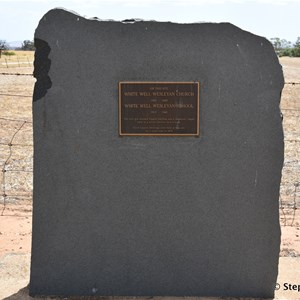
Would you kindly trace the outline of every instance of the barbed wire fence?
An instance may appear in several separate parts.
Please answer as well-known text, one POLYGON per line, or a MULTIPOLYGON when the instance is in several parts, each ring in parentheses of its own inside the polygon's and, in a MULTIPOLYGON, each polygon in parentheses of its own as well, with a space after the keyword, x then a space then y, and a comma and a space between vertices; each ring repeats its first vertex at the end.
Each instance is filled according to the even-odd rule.
MULTIPOLYGON (((32 149, 33 145, 29 144, 24 144, 14 143, 15 138, 25 125, 26 124, 31 124, 32 127, 32 122, 23 120, 13 119, 4 118, 0 117, 0 121, 11 122, 17 124, 16 128, 11 137, 7 143, 0 142, 0 146, 6 146, 8 149, 8 153, 6 158, 2 164, 2 170, 1 168, 2 178, 2 191, 3 205, 1 213, 1 216, 3 216, 8 202, 14 202, 14 201, 27 199, 32 200, 32 191, 30 188, 32 187, 29 183, 29 191, 27 183, 27 189, 24 182, 19 182, 19 179, 24 181, 28 180, 27 176, 23 176, 20 174, 30 174, 31 179, 33 176, 33 172, 32 168, 17 168, 18 164, 13 164, 11 160, 13 156, 13 151, 15 147, 22 148, 30 148, 30 151, 26 151, 29 156, 30 154, 30 159, 32 159, 32 149), (16 177, 11 175, 15 174, 16 177), (10 174, 10 176, 7 175, 10 174)), ((24 153, 24 149, 20 149, 24 153)))
MULTIPOLYGON (((7 114, 0 113, 0 185, 0 217, 10 215, 10 209, 7 210, 8 205, 12 205, 16 208, 20 206, 14 204, 31 204, 32 199, 33 159, 32 128, 32 122, 30 118, 20 117, 21 118, 10 117, 8 112, 8 117, 3 116, 7 114)), ((19 56, 14 64, 0 64, 0 77, 17 78, 13 76, 23 76, 32 77, 33 73, 29 73, 32 69, 32 62, 27 58, 22 62, 19 56), (25 68, 17 69, 18 72, 11 72, 3 67, 16 67, 25 66, 25 68), (24 74, 19 73, 20 69, 24 74)), ((25 95, 24 92, 19 92, 16 86, 16 89, 10 89, 0 90, 0 102, 7 97, 12 98, 11 101, 17 105, 21 101, 32 98, 32 94, 25 95)), ((20 210, 13 210, 13 216, 19 217, 23 215, 24 206, 20 210)), ((26 211, 31 213, 30 206, 26 211)), ((5 83, 9 82, 5 79, 5 83)))
MULTIPOLYGON (((18 203, 23 200, 32 200, 32 185, 33 171, 32 167, 33 155, 33 144, 19 143, 15 140, 26 126, 30 126, 32 132, 32 121, 14 118, 0 117, 0 122, 7 124, 9 128, 14 128, 9 138, 5 140, 0 135, 0 147, 7 149, 5 157, 0 157, 2 179, 1 187, 2 207, 0 216, 5 216, 7 205, 11 203, 18 203), (26 161, 25 164, 20 163, 20 159, 14 159, 14 153, 18 154, 23 153, 21 160, 26 161), (21 181, 27 181, 27 184, 23 182, 21 181)), ((281 108, 283 116, 283 120, 287 120, 293 123, 296 127, 299 126, 298 130, 293 128, 294 132, 290 133, 289 124, 284 124, 285 134, 285 160, 283 168, 283 173, 281 185, 279 202, 280 212, 280 220, 282 226, 300 226, 300 148, 300 108, 295 107, 293 108, 281 108)), ((32 97, 32 95, 27 95, 4 93, 0 92, 0 96, 21 97, 32 97)), ((8 73, 0 73, 0 75, 7 76, 32 76, 32 74, 8 73)), ((288 82, 284 84, 293 86, 300 85, 298 82, 288 82)))
POLYGON ((31 58, 30 59, 27 55, 21 56, 23 55, 13 55, 7 56, 3 54, 0 61, 0 68, 4 68, 9 69, 19 67, 17 68, 24 67, 31 67, 33 66, 33 62, 31 58))

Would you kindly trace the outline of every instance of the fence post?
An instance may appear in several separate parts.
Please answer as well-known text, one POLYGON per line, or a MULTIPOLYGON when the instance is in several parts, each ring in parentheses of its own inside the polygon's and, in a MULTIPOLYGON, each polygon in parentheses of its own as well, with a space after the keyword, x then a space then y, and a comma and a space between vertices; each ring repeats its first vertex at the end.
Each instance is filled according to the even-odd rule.
POLYGON ((8 65, 6 57, 5 60, 7 68, 8 68, 8 65))

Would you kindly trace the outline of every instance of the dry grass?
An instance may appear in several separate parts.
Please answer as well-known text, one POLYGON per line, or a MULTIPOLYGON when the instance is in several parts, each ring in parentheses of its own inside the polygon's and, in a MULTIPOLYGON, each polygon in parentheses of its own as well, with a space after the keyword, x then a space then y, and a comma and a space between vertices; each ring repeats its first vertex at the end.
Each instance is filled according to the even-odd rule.
POLYGON ((18 50, 14 51, 9 50, 9 52, 11 52, 15 54, 16 55, 4 55, 3 51, 0 60, 0 72, 5 72, 9 73, 7 69, 26 67, 32 67, 33 65, 34 55, 34 51, 22 51, 18 50))

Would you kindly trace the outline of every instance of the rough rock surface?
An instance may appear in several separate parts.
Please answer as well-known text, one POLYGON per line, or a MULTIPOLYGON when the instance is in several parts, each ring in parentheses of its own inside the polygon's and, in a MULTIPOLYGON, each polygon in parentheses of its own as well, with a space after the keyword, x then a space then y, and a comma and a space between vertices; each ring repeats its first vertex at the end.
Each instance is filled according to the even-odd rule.
POLYGON ((48 12, 41 20, 35 34, 37 49, 35 67, 36 84, 33 109, 34 131, 34 187, 33 240, 30 291, 31 295, 105 295, 234 296, 272 297, 277 277, 280 239, 278 196, 283 160, 283 134, 279 104, 283 81, 282 71, 271 44, 265 39, 244 31, 230 24, 180 24, 142 21, 129 23, 110 21, 88 20, 60 8, 48 12), (199 81, 201 85, 200 104, 201 137, 118 137, 118 85, 119 81, 199 81))

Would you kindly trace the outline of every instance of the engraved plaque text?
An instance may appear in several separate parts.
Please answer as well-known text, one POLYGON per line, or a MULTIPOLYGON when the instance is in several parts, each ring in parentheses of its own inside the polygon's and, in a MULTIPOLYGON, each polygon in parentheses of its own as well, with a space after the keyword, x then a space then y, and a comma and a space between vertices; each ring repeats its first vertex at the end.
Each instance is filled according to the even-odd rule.
POLYGON ((122 136, 138 135, 167 136, 199 136, 200 132, 199 107, 199 82, 119 82, 119 134, 122 136))

